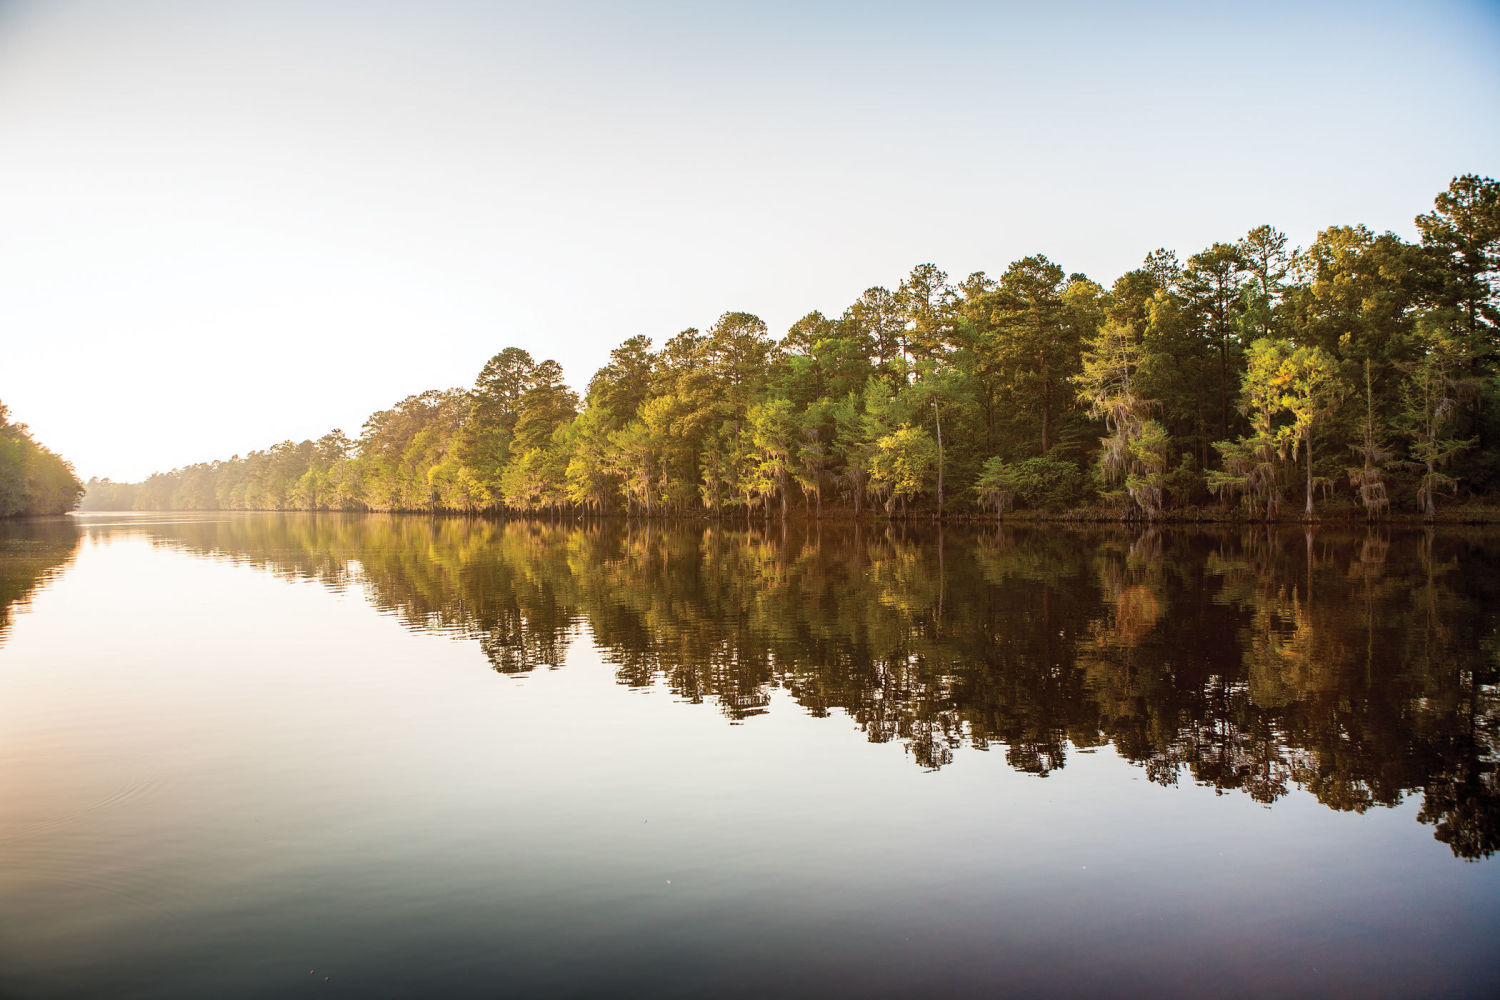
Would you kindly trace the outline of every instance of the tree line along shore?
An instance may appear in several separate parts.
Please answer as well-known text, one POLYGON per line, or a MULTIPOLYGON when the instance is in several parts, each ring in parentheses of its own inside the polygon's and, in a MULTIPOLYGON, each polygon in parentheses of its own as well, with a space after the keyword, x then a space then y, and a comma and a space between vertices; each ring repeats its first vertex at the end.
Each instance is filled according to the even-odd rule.
POLYGON ((34 440, 25 424, 12 421, 9 408, 0 402, 0 518, 55 515, 75 509, 85 488, 70 464, 34 440))
POLYGON ((708 330, 687 329, 659 345, 635 335, 615 348, 580 400, 557 363, 510 346, 489 359, 471 388, 423 391, 369 417, 356 439, 343 432, 165 472, 133 485, 91 479, 83 502, 87 509, 318 510, 621 514, 655 516, 1067 516, 1158 519, 1437 516, 1442 508, 1489 511, 1500 477, 1500 183, 1469 174, 1455 179, 1416 220, 1418 243, 1356 225, 1327 227, 1304 249, 1268 225, 1181 259, 1159 249, 1107 288, 1038 254, 1017 260, 996 278, 979 272, 956 281, 933 264, 918 265, 893 289, 872 286, 836 318, 811 311, 777 340, 754 314, 727 311, 708 330))

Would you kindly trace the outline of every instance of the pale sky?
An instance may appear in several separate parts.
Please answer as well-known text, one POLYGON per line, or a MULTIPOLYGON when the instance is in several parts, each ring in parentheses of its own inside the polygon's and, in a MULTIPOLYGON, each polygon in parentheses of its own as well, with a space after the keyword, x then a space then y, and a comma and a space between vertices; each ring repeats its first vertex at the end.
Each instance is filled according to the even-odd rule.
POLYGON ((836 316, 870 284, 896 285, 915 263, 934 261, 956 279, 1036 252, 1107 284, 1160 245, 1186 255, 1269 221, 1304 245, 1325 225, 1359 223, 1414 238, 1413 220, 1456 173, 1500 174, 1500 7, 1493 3, 691 3, 319 2, 315 0, 0 0, 0 400, 83 475, 126 479, 342 428, 354 436, 368 413, 425 389, 469 385, 488 356, 511 344, 560 361, 580 389, 617 343, 638 333, 662 340, 732 309, 757 312, 777 335, 811 308, 836 316))

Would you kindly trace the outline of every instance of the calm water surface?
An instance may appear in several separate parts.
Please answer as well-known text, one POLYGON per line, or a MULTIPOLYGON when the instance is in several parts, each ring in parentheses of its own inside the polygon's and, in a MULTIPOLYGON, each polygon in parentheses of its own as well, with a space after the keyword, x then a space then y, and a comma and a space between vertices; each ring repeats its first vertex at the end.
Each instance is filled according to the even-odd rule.
POLYGON ((649 995, 1175 994, 1498 995, 1500 983, 1500 534, 1475 531, 1075 531, 1054 527, 963 532, 564 525, 308 515, 91 515, 59 524, 0 525, 0 996, 649 995))

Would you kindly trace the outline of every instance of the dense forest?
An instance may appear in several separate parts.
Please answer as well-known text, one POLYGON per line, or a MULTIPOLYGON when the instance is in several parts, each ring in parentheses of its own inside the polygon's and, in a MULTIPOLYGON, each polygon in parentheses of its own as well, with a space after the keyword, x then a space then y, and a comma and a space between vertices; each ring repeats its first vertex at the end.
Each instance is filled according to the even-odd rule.
POLYGON ((356 440, 341 432, 153 476, 142 484, 90 483, 87 508, 574 512, 656 515, 765 516, 882 513, 893 517, 1088 509, 1100 516, 1158 518, 1208 510, 1266 519, 1338 513, 1375 519, 1400 511, 1432 518, 1441 503, 1481 501, 1500 487, 1500 188, 1492 178, 1459 176, 1416 221, 1419 243, 1357 225, 1328 227, 1305 249, 1268 225, 1182 259, 1158 249, 1107 288, 1038 254, 1013 262, 996 278, 980 272, 955 282, 934 264, 917 265, 894 289, 871 287, 836 318, 812 311, 776 340, 754 314, 728 311, 708 330, 686 329, 656 348, 645 335, 624 340, 578 398, 558 364, 511 346, 489 360, 471 388, 425 391, 370 416, 356 440))
POLYGON ((156 544, 255 565, 287 577, 356 591, 412 628, 475 641, 494 671, 513 676, 562 666, 582 629, 625 686, 663 685, 685 702, 710 704, 736 722, 771 711, 779 691, 816 716, 846 713, 873 743, 899 742, 922 768, 941 768, 966 749, 993 749, 1019 770, 1044 776, 1106 742, 1162 785, 1190 780, 1273 804, 1300 787, 1331 809, 1361 812, 1421 796, 1420 819, 1461 858, 1485 857, 1500 849, 1500 688, 1496 687, 1500 575, 1477 571, 1495 559, 1488 529, 1430 530, 1374 526, 1346 532, 1252 525, 1193 532, 1134 529, 994 527, 985 530, 774 522, 708 524, 274 515, 143 524, 156 544))
POLYGON ((46 448, 33 440, 25 424, 11 422, 8 408, 0 402, 0 518, 33 515, 60 514, 72 510, 85 489, 69 464, 46 448))

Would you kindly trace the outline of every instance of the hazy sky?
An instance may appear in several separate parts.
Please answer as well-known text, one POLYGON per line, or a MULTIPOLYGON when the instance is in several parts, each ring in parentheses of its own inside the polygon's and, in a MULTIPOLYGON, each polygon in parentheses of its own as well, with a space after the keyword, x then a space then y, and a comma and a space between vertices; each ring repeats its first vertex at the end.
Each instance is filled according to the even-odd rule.
POLYGON ((140 0, 0 2, 0 399, 82 474, 124 479, 342 428, 355 435, 367 414, 424 389, 470 384, 487 357, 511 344, 560 361, 579 388, 620 340, 643 332, 658 341, 734 308, 759 313, 777 334, 810 308, 837 315, 870 284, 894 286, 915 263, 932 260, 956 278, 1038 252, 1107 284, 1158 245, 1189 254, 1269 221, 1303 244, 1326 225, 1358 222, 1414 237, 1411 220, 1456 173, 1500 174, 1500 6, 1493 3, 994 3, 501 3, 140 0))

